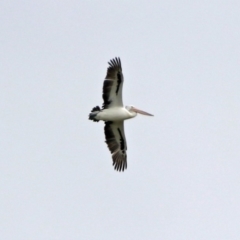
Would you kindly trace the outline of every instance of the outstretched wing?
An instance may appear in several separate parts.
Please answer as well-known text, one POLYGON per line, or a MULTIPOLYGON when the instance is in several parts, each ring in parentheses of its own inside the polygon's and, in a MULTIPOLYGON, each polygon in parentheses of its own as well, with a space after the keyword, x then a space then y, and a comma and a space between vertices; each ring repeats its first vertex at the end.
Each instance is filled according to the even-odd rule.
POLYGON ((124 131, 124 125, 123 121, 116 122, 112 122, 108 121, 110 122, 105 122, 105 126, 104 129, 106 142, 110 151, 112 155, 113 165, 116 171, 124 171, 127 167, 127 154, 126 156, 127 145, 125 136, 124 131))
POLYGON ((122 97, 122 89, 124 78, 122 72, 121 62, 120 58, 116 58, 111 60, 110 60, 108 69, 107 70, 107 74, 104 81, 103 86, 103 95, 102 93, 103 101, 103 108, 105 109, 118 106, 120 107, 123 106, 122 97))

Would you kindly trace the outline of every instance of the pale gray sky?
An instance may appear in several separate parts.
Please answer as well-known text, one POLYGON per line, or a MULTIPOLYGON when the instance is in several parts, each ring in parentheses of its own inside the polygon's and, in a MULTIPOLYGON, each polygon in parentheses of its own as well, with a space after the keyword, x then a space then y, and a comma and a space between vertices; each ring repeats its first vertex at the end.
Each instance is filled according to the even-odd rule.
POLYGON ((0 8, 0 149, 0 238, 6 240, 73 240, 78 239, 101 240, 109 239, 120 240, 143 240, 147 239, 176 240, 238 240, 240 235, 240 107, 240 2, 236 0, 181 1, 51 1, 1 1, 0 8), (128 169, 123 173, 114 171, 110 154, 104 141, 103 122, 95 123, 88 120, 88 114, 92 107, 102 104, 101 93, 108 61, 115 56, 121 57, 125 80, 123 94, 125 105, 133 105, 154 114, 153 118, 140 116, 125 123, 125 129, 128 145, 128 169))

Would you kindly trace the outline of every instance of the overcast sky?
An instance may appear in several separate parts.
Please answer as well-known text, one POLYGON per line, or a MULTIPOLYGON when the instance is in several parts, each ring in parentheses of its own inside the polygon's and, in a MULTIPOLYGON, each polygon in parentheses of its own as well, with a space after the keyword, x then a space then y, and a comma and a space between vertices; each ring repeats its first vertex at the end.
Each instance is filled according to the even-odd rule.
POLYGON ((0 8, 0 238, 6 240, 73 240, 78 239, 101 240, 141 240, 150 239, 173 240, 238 240, 240 235, 240 54, 240 1, 235 0, 179 1, 83 1, 79 0, 59 1, 48 0, 38 1, 0 1, 0 8), (139 116, 125 122, 125 133, 128 145, 128 169, 122 173, 114 171, 110 154, 104 141, 103 122, 96 123, 88 120, 88 115, 93 106, 102 105, 101 91, 108 61, 117 55, 121 58, 124 76, 123 97, 124 105, 133 105, 153 114, 154 117, 139 116))

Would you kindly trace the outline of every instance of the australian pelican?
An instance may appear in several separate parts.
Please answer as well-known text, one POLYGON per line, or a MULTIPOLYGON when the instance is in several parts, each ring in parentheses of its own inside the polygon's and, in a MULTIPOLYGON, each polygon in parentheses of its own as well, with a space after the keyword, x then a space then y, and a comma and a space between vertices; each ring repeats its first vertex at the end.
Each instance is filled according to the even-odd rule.
POLYGON ((101 120, 105 122, 105 126, 104 128, 106 143, 112 155, 113 163, 115 170, 120 171, 124 171, 127 167, 127 153, 126 155, 127 145, 124 130, 124 120, 136 117, 137 113, 149 116, 154 116, 146 112, 138 109, 132 106, 128 106, 124 107, 122 99, 122 90, 124 79, 122 72, 122 70, 120 58, 116 58, 111 60, 110 60, 108 69, 107 70, 107 74, 103 84, 103 105, 101 110, 99 106, 94 107, 89 115, 89 119, 95 122, 101 120))

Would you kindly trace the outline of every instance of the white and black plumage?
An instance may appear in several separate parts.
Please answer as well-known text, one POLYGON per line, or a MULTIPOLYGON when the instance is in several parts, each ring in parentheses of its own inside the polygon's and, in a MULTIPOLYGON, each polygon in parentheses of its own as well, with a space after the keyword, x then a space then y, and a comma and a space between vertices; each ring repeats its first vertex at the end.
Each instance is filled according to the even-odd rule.
POLYGON ((126 120, 135 117, 138 113, 149 116, 153 116, 153 115, 138 109, 132 106, 128 106, 124 107, 122 100, 122 90, 124 79, 122 72, 122 68, 120 58, 116 58, 111 60, 110 60, 108 69, 107 70, 107 74, 103 84, 103 105, 101 110, 98 106, 94 107, 89 115, 89 119, 97 122, 100 120, 105 121, 105 125, 104 129, 106 142, 109 149, 112 155, 113 163, 115 170, 120 171, 124 171, 127 167, 127 153, 126 155, 127 146, 126 139, 124 131, 124 120, 126 120))

